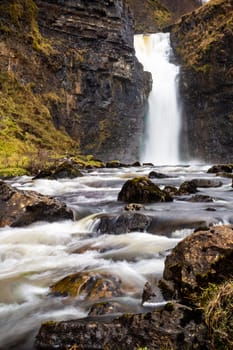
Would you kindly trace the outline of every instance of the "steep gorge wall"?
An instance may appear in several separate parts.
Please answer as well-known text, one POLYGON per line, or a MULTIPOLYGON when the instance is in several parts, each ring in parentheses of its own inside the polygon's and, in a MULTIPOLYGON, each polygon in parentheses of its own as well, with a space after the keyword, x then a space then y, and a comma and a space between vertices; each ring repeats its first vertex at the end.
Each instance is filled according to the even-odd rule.
MULTIPOLYGON (((40 136, 33 126, 36 121, 41 124, 44 118, 39 119, 38 115, 43 107, 47 116, 59 130, 63 131, 74 139, 73 148, 74 152, 78 150, 85 154, 93 154, 105 160, 116 158, 126 162, 131 162, 138 158, 147 105, 147 99, 151 86, 151 79, 150 74, 145 72, 135 57, 133 45, 133 19, 127 4, 122 0, 100 0, 96 1, 72 0, 67 1, 57 0, 44 1, 20 0, 3 0, 1 4, 0 23, 0 44, 6 54, 0 56, 0 63, 6 77, 13 76, 20 89, 26 89, 33 105, 34 98, 41 101, 38 106, 31 108, 26 125, 20 122, 21 116, 29 111, 24 111, 15 118, 14 113, 10 113, 16 124, 20 126, 20 138, 33 131, 32 143, 36 140, 38 146, 46 148, 46 142, 41 144, 40 136)), ((60 138, 61 148, 65 148, 64 139, 60 138)), ((55 140, 61 136, 54 133, 55 140)), ((45 134, 46 126, 41 132, 45 134)), ((51 141, 48 146, 53 148, 51 141)), ((69 153, 73 146, 69 146, 69 153)))
POLYGON ((173 28, 171 36, 173 47, 182 65, 181 71, 180 88, 183 104, 183 114, 182 151, 189 158, 212 163, 217 162, 233 162, 232 150, 233 146, 233 64, 232 56, 233 50, 233 4, 232 0, 212 0, 191 14, 183 16, 181 20, 173 28))

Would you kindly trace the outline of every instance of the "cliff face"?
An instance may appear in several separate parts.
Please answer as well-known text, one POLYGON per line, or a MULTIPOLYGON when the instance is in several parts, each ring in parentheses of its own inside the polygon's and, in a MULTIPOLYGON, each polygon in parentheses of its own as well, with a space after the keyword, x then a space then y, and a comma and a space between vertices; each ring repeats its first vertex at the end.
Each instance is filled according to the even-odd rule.
POLYGON ((173 29, 171 37, 173 46, 182 64, 180 87, 183 104, 183 154, 189 152, 189 157, 210 162, 233 162, 232 150, 233 144, 233 136, 232 132, 233 124, 233 63, 232 59, 233 45, 233 5, 232 0, 212 0, 205 5, 191 14, 183 17, 173 29))
POLYGON ((134 16, 135 20, 135 29, 137 33, 154 33, 159 31, 163 28, 172 24, 185 13, 192 11, 201 5, 201 1, 197 0, 139 0, 127 0, 134 16))
MULTIPOLYGON (((0 59, 6 76, 13 75, 16 82, 29 90, 31 98, 38 98, 48 114, 48 118, 62 134, 70 135, 73 148, 85 154, 93 154, 100 157, 104 160, 115 158, 130 162, 138 157, 140 141, 143 131, 144 117, 147 107, 147 99, 151 86, 150 73, 145 73, 135 57, 133 45, 133 20, 128 7, 123 0, 101 0, 96 1, 72 0, 67 1, 57 0, 44 1, 20 0, 3 1, 1 5, 0 22, 1 43, 5 53, 0 59), (28 23, 28 11, 33 19, 28 23), (32 15, 32 10, 38 9, 38 13, 32 15)), ((29 118, 33 127, 33 120, 36 120, 41 108, 36 109, 29 118)), ((21 125, 21 134, 30 133, 28 123, 26 129, 21 125)), ((60 148, 65 148, 63 140, 60 148)), ((15 122, 19 125, 19 118, 15 122)), ((46 143, 41 146, 46 148, 46 143)), ((54 134, 55 140, 58 136, 54 134)))

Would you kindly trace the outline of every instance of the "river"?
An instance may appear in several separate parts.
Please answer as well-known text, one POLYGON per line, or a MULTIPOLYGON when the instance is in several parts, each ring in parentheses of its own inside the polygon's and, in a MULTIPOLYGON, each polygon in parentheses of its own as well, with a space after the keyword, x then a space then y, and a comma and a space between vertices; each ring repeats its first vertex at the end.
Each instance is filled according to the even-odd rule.
MULTIPOLYGON (((206 194, 213 197, 215 201, 208 203, 195 203, 176 198, 175 202, 146 204, 142 212, 155 218, 155 224, 151 232, 133 232, 117 235, 99 234, 96 229, 100 214, 118 214, 123 211, 124 203, 117 201, 117 196, 124 182, 134 176, 147 175, 153 170, 167 174, 169 178, 152 180, 160 186, 170 185, 179 186, 183 181, 195 178, 216 179, 215 175, 206 173, 208 165, 191 165, 187 166, 171 166, 155 167, 149 166, 115 169, 100 169, 85 172, 82 178, 55 180, 33 180, 29 177, 19 177, 8 182, 20 189, 37 191, 43 194, 54 196, 64 201, 73 209, 75 220, 71 220, 53 223, 39 222, 27 227, 17 228, 0 228, 0 235, 0 349, 33 349, 34 338, 39 329, 41 322, 48 320, 63 320, 86 317, 90 308, 80 299, 57 298, 49 296, 49 286, 63 277, 75 272, 88 271, 96 271, 109 272, 121 279, 125 296, 119 301, 125 305, 126 311, 135 312, 145 311, 141 306, 141 296, 144 284, 147 280, 155 284, 162 275, 165 257, 174 246, 197 226, 233 222, 233 201, 231 179, 221 178, 223 186, 215 188, 199 188, 199 194, 206 194)), ((157 303, 162 301, 161 293, 157 293, 157 303)))

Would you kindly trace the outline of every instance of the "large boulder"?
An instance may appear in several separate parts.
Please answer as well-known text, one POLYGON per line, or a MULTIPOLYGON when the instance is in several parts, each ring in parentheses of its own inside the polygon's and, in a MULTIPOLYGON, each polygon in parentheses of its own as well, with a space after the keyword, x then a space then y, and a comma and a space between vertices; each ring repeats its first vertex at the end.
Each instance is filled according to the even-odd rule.
POLYGON ((136 177, 127 181, 123 186, 118 196, 118 200, 129 203, 133 202, 140 203, 163 202, 167 202, 172 201, 172 197, 166 192, 162 190, 156 185, 147 177, 136 177))
POLYGON ((207 230, 198 231, 192 234, 180 242, 172 251, 170 255, 166 258, 163 278, 160 282, 160 286, 166 299, 177 298, 188 304, 198 304, 199 300, 199 296, 209 283, 220 283, 232 277, 233 241, 233 231, 232 226, 222 225, 224 226, 214 226, 207 230))
POLYGON ((118 215, 102 215, 100 219, 100 221, 97 228, 97 231, 102 234, 120 234, 135 231, 142 231, 140 232, 146 231, 149 226, 151 222, 151 218, 143 214, 135 212, 129 211, 118 215))
POLYGON ((65 204, 58 200, 32 191, 26 191, 18 190, 15 188, 0 180, 0 227, 9 226, 23 226, 28 225, 36 221, 42 220, 51 222, 56 221, 63 219, 73 219, 73 213, 65 204))

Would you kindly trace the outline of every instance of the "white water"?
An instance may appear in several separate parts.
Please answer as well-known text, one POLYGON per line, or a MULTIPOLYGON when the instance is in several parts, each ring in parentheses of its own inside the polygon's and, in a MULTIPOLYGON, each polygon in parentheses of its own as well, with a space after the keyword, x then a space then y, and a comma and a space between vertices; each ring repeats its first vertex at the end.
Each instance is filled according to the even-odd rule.
MULTIPOLYGON (((216 197, 215 203, 193 203, 178 201, 163 203, 153 203, 145 205, 145 213, 155 217, 155 226, 152 232, 134 232, 117 235, 107 234, 101 235, 96 231, 95 224, 103 213, 110 214, 119 214, 123 212, 124 204, 117 201, 117 195, 127 179, 140 175, 145 176, 152 170, 161 171, 171 175, 169 179, 157 179, 153 181, 161 187, 168 185, 178 186, 185 180, 198 177, 216 177, 206 173, 208 166, 194 166, 188 167, 166 167, 158 168, 150 167, 115 169, 102 169, 87 173, 82 178, 55 180, 37 180, 33 181, 28 177, 16 179, 12 184, 23 190, 28 189, 38 191, 44 194, 57 195, 76 211, 76 221, 69 220, 55 223, 38 222, 27 227, 17 228, 0 228, 0 350, 32 350, 34 338, 39 329, 41 322, 48 320, 64 320, 84 317, 88 314, 89 308, 83 301, 77 298, 73 300, 66 298, 53 298, 48 295, 50 286, 65 276, 73 273, 85 271, 95 271, 108 272, 121 279, 124 296, 123 308, 127 312, 146 312, 141 306, 141 294, 146 281, 154 282, 161 277, 164 265, 164 259, 169 250, 177 244, 181 239, 192 231, 193 223, 202 221, 227 223, 233 222, 232 213, 233 204, 231 188, 231 179, 222 179, 224 187, 202 190, 201 194, 205 193, 216 197), (206 207, 216 207, 216 211, 205 211, 206 207)), ((160 293, 155 303, 162 302, 160 293)))
POLYGON ((145 70, 150 71, 152 75, 153 83, 152 90, 149 97, 149 109, 146 128, 145 143, 142 155, 142 162, 150 162, 156 165, 163 165, 167 164, 174 165, 180 163, 179 152, 179 139, 181 122, 180 117, 180 111, 177 96, 177 79, 179 72, 179 67, 168 61, 171 54, 170 39, 170 33, 159 33, 148 35, 135 35, 135 46, 136 54, 139 60, 143 65, 145 70))

